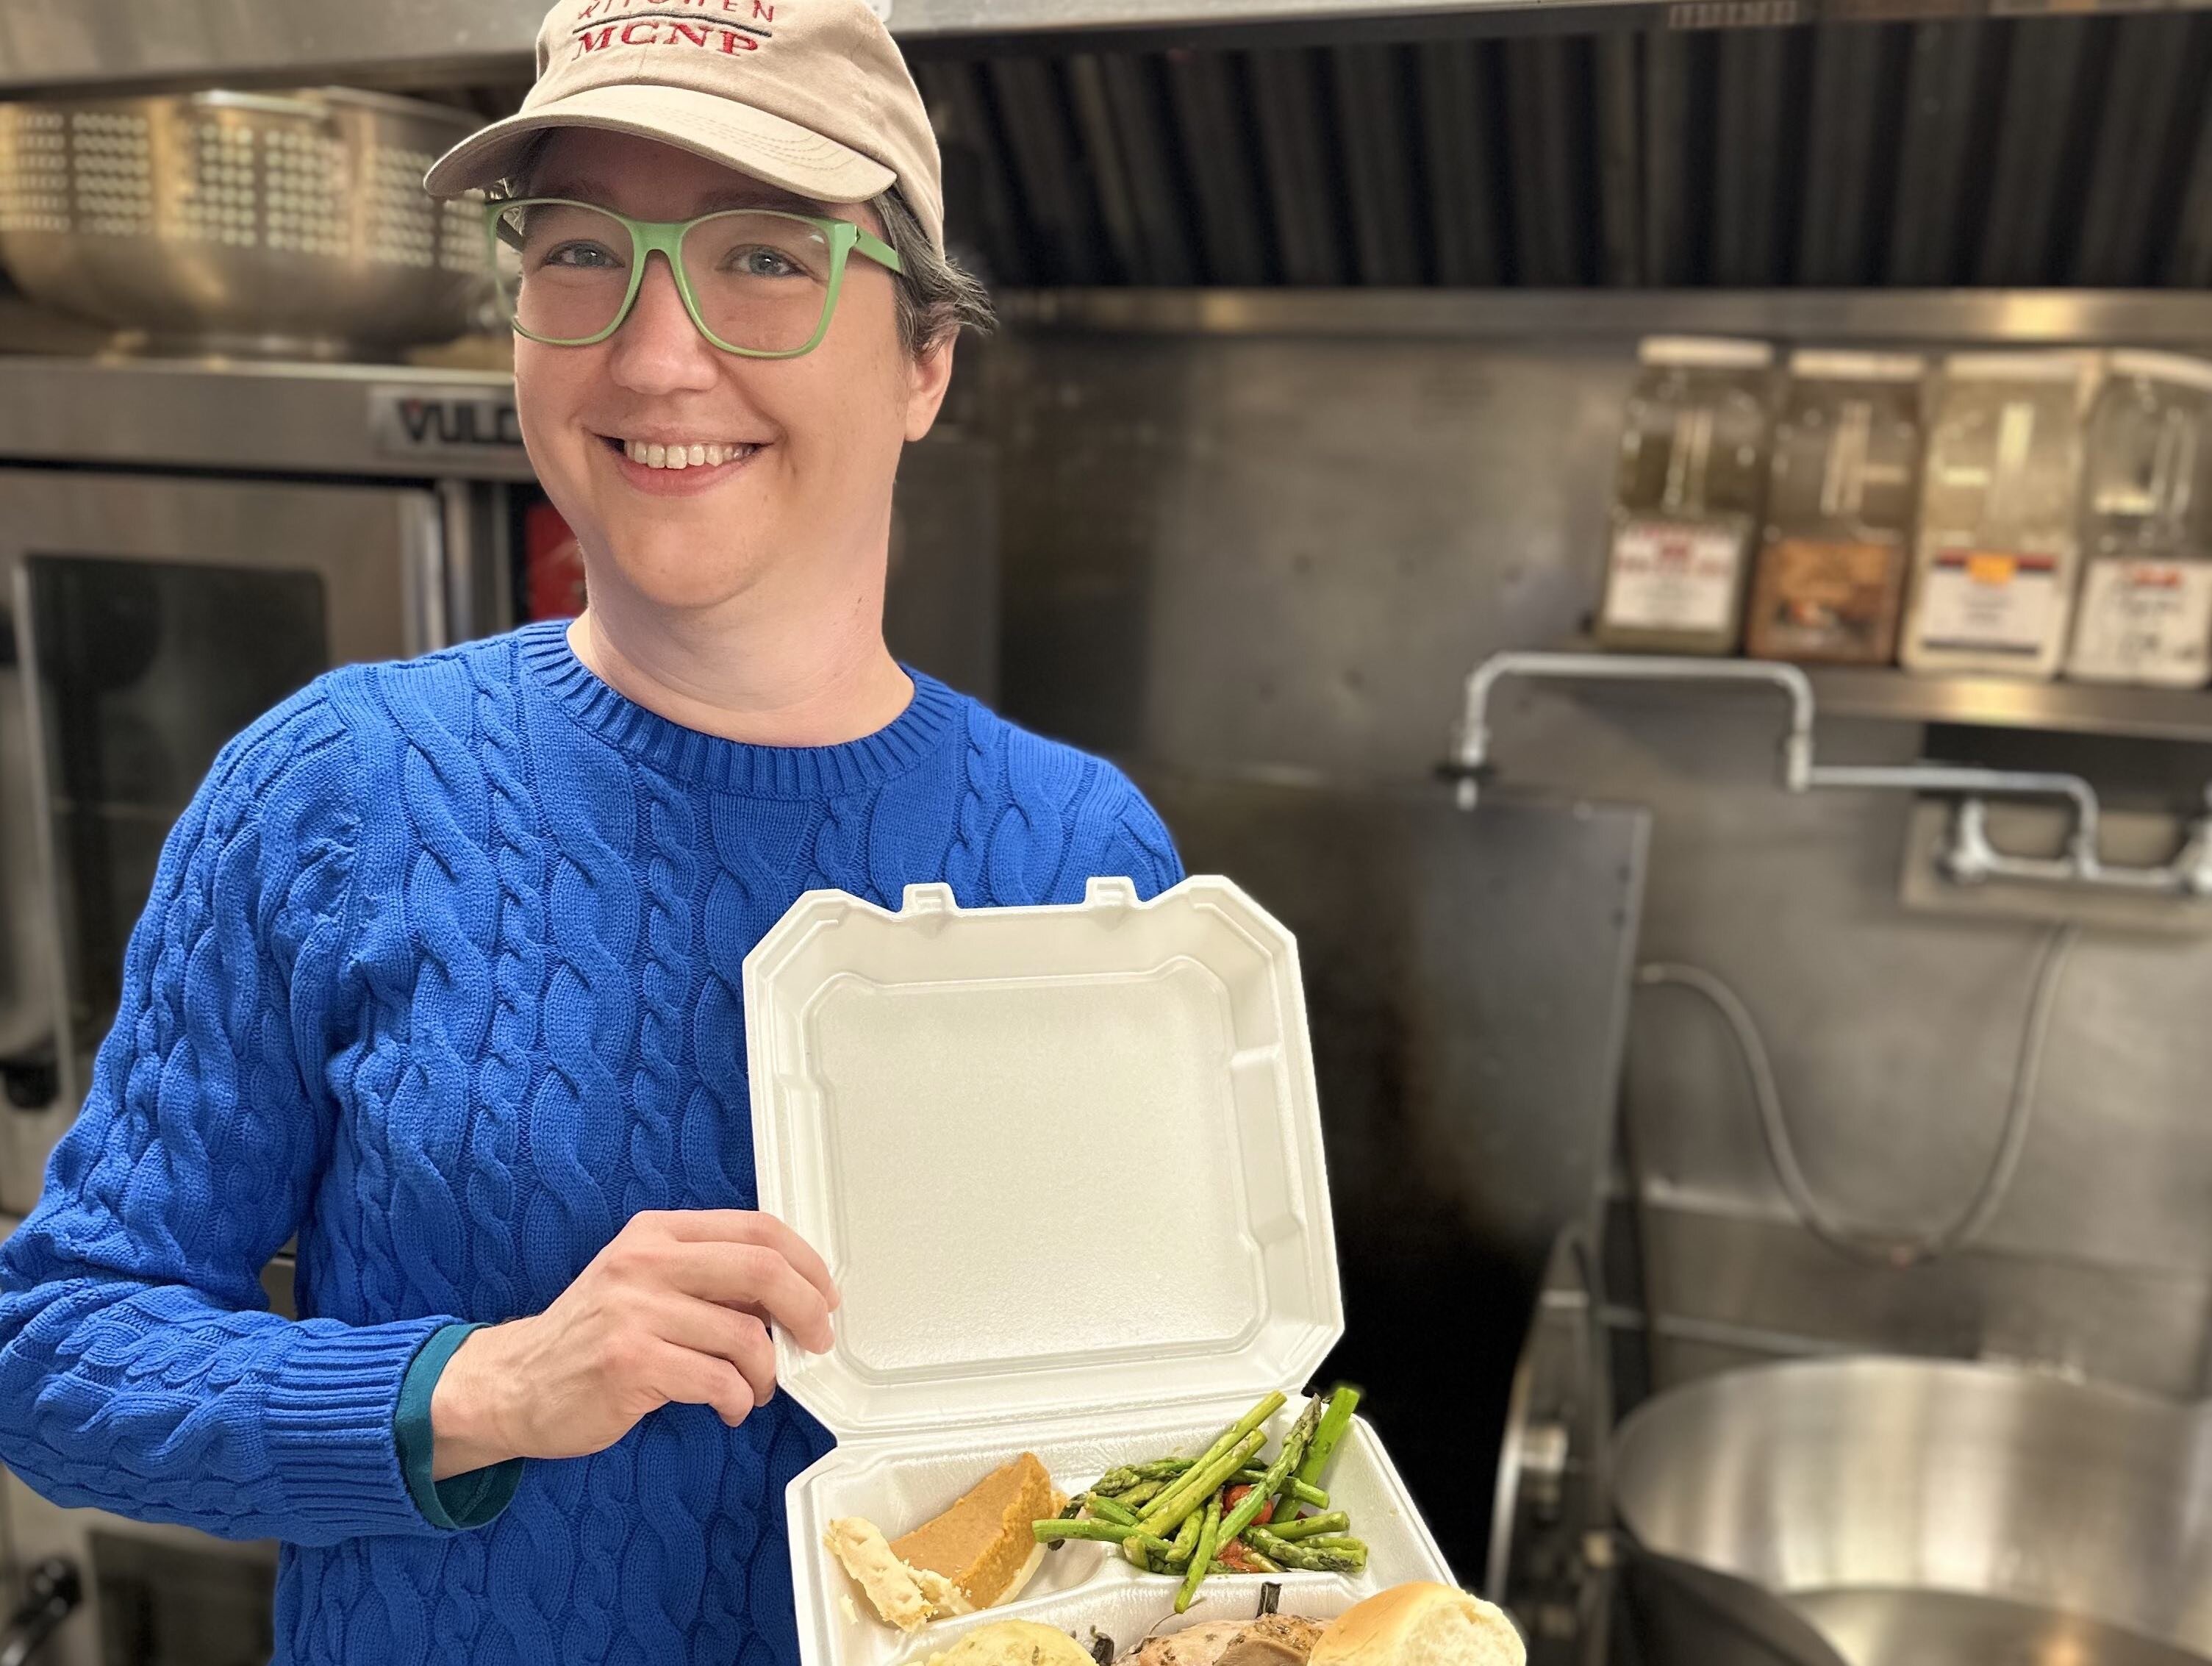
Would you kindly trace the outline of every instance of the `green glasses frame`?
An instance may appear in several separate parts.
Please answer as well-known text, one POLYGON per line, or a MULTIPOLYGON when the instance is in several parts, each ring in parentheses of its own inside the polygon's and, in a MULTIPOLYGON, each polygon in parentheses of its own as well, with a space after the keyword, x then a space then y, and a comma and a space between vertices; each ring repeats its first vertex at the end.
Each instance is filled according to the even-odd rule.
POLYGON ((511 325, 521 335, 545 344, 582 347, 605 341, 621 327, 634 307, 650 255, 658 251, 667 263, 689 317, 703 337, 720 350, 750 358, 785 359, 805 356, 822 344, 835 313, 850 255, 856 252, 896 274, 904 270, 896 250, 854 222, 830 216, 817 216, 767 209, 723 210, 677 222, 635 220, 599 204, 557 197, 493 199, 486 206, 485 228, 495 271, 500 257, 501 216, 520 206, 562 206, 591 209, 624 226, 631 238, 632 264, 626 293, 611 321, 594 334, 576 338, 543 336, 521 325, 501 287, 500 301, 511 325), (734 214, 760 215, 806 225, 825 236, 830 248, 830 274, 822 313, 813 335, 801 346, 778 350, 743 347, 722 339, 706 323, 684 271, 680 249, 684 238, 695 226, 734 214))

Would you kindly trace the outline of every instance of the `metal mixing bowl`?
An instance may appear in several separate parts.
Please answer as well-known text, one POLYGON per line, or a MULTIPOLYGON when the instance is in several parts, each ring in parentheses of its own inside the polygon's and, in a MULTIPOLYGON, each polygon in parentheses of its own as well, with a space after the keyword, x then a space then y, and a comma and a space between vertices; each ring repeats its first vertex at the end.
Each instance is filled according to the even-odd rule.
POLYGON ((37 101, 0 105, 0 261, 31 300, 144 336, 157 349, 337 355, 452 338, 487 323, 492 292, 479 211, 466 203, 438 204, 422 191, 422 176, 436 155, 481 124, 465 112, 386 95, 331 88, 270 94, 213 91, 168 96, 37 101))
POLYGON ((1614 1499, 1625 1527, 1651 1551, 1746 1581, 1785 1598, 1853 1666, 2142 1666, 2212 1658, 2212 1411, 2105 1386, 2075 1383, 1990 1365, 1853 1358, 1754 1368, 1706 1378, 1648 1402, 1621 1426, 1614 1450, 1614 1499))

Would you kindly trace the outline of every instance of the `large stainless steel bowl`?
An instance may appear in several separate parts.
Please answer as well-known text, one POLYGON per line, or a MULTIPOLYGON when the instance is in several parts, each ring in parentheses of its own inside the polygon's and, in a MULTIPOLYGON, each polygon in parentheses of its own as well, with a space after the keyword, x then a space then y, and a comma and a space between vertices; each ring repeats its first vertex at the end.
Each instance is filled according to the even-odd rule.
POLYGON ((2203 1408, 1999 1368, 1942 1362, 1860 1359, 1755 1368, 1709 1378, 1649 1402, 1621 1426, 1613 1459, 1616 1505, 1628 1531, 1650 1550, 1744 1579, 1789 1599, 1853 1666, 2139 1665, 2212 1657, 2212 1423, 2203 1408))
POLYGON ((438 204, 422 191, 422 175, 438 154, 479 125, 471 116, 436 105, 342 88, 277 94, 224 93, 0 104, 0 261, 32 300, 143 336, 160 349, 332 354, 453 338, 485 323, 491 289, 480 218, 467 204, 438 204))

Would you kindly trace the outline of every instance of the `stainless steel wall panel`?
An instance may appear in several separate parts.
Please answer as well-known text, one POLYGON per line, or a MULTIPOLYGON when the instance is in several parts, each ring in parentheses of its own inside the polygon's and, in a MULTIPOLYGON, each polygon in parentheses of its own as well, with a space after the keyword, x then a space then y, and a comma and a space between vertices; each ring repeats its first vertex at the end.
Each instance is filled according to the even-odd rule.
MULTIPOLYGON (((1524 319, 1517 339, 1019 335, 1005 365, 1007 708, 1044 730, 1179 767, 1278 766, 1341 781, 1419 783, 1445 745, 1463 673, 1495 648, 1559 642, 1581 629, 1599 587, 1606 496, 1634 337, 1544 341, 1524 319)), ((2091 933, 2069 969, 2017 1188, 1975 1252, 1905 1274, 1840 1262, 1788 1220, 1755 1135, 1738 1062, 1714 1017, 1674 991, 1642 996, 1625 1070, 1656 1202, 1680 1229, 1660 1234, 1653 1277, 1665 1318, 1871 1346, 1985 1348, 2151 1387, 2188 1388, 2199 1365, 2212 1297, 2212 1142, 2203 1137, 2202 1083, 2212 1078, 2212 942, 2091 933)), ((1836 1209, 1877 1228, 1923 1228, 1959 1206, 1984 1169, 2012 1070, 2036 927, 1905 913, 1895 895, 1910 805, 1876 794, 1790 798, 1774 787, 1779 713, 1712 696, 1582 697, 1509 686, 1495 713, 1498 794, 1592 793, 1655 811, 1643 952, 1712 968, 1744 994, 1765 1032, 1809 1177, 1836 1209)), ((1917 755, 1923 737, 1910 723, 1826 721, 1821 746, 1844 761, 1894 762, 1917 755)))
POLYGON ((1619 349, 1575 356, 1442 351, 1425 343, 1136 340, 1073 337, 1019 342, 1005 418, 1020 439, 1006 456, 1009 634, 1004 687, 1009 702, 1048 728, 1113 746, 1141 739, 1170 761, 1285 760, 1355 775, 1422 775, 1441 755, 1461 674, 1492 649, 1570 635, 1593 599, 1619 404, 1634 367, 1619 349), (1107 689, 1067 672, 1067 652, 1114 663, 1107 689))
MULTIPOLYGON (((1704 1335, 1717 1342, 1733 1329, 1743 1353, 1759 1352, 1758 1331, 1859 1351, 2019 1361, 2175 1396, 2195 1395, 2212 1282, 2182 1275, 2164 1276, 2041 1259, 1971 1254, 1905 1275, 1844 1262, 1809 1243, 1788 1223, 1668 1207, 1652 1209, 1651 1231, 1670 1280, 1663 1300, 1676 1337, 1716 1321, 1704 1335)), ((1682 1379, 1662 1376, 1662 1389, 1682 1379)))

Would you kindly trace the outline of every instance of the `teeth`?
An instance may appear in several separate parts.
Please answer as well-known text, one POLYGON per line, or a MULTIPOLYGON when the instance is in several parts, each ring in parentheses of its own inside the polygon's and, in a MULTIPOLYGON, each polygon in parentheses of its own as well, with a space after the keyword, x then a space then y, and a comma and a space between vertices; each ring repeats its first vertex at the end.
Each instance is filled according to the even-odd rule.
POLYGON ((748 445, 697 443, 672 446, 631 441, 624 442, 624 453, 632 461, 651 468, 679 470, 690 467, 719 466, 736 458, 750 455, 754 447, 748 445))

